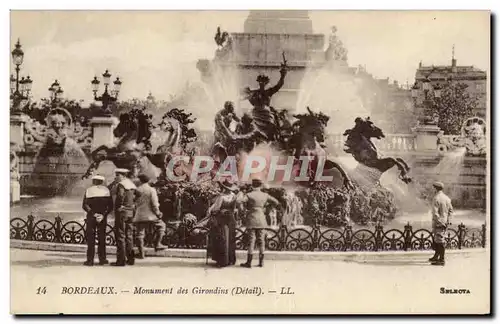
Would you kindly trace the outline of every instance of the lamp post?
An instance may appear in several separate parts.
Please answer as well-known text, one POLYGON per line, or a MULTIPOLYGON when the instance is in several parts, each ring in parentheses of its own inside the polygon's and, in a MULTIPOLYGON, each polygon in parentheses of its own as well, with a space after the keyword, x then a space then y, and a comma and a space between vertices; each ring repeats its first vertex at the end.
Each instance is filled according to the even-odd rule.
POLYGON ((24 57, 24 53, 21 47, 19 38, 14 48, 11 53, 16 72, 15 77, 11 73, 10 80, 10 99, 12 100, 11 111, 11 115, 20 115, 23 107, 29 99, 29 95, 32 87, 32 80, 29 76, 20 78, 19 74, 21 69, 20 68, 23 62, 24 57))
POLYGON ((146 98, 146 104, 148 109, 152 109, 155 103, 155 98, 150 91, 148 95, 146 98))
POLYGON ((102 114, 105 116, 111 116, 112 113, 109 105, 117 101, 118 96, 122 83, 118 77, 116 79, 113 83, 114 87, 112 90, 109 90, 111 75, 107 69, 102 75, 103 79, 104 86, 104 91, 101 96, 97 97, 97 93, 99 89, 100 82, 95 75, 94 79, 91 81, 92 89, 94 96, 94 100, 102 102, 102 114))
POLYGON ((423 108, 419 117, 419 120, 425 125, 437 125, 438 121, 438 118, 435 112, 432 111, 433 98, 439 98, 441 95, 441 86, 437 85, 433 87, 430 80, 427 75, 423 81, 421 81, 420 86, 416 81, 411 90, 411 94, 415 101, 417 108, 419 105, 418 99, 422 90, 424 95, 423 104, 423 108))
POLYGON ((64 92, 57 79, 51 84, 52 85, 48 88, 50 95, 51 103, 54 105, 61 99, 64 92))

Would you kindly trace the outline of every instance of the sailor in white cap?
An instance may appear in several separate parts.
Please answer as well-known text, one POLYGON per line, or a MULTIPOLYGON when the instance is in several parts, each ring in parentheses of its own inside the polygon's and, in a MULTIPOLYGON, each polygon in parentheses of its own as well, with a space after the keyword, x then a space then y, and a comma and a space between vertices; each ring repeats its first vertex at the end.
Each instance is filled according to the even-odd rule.
POLYGON ((105 178, 99 174, 92 177, 92 186, 87 189, 84 196, 82 207, 87 213, 86 221, 87 223, 86 229, 87 249, 87 259, 84 265, 90 266, 94 266, 95 246, 95 239, 96 231, 97 229, 98 243, 98 250, 99 264, 103 265, 108 263, 106 256, 106 235, 107 215, 113 210, 113 204, 109 189, 104 184, 105 178))
POLYGON ((444 239, 446 230, 451 221, 453 210, 451 200, 443 191, 445 185, 441 182, 434 182, 433 185, 436 193, 432 201, 432 223, 434 243, 433 246, 435 253, 433 257, 429 259, 432 265, 445 265, 445 239, 444 239))
POLYGON ((119 168, 115 170, 116 191, 115 206, 115 236, 117 248, 117 260, 111 265, 118 266, 133 265, 135 262, 135 258, 133 248, 133 220, 135 209, 135 201, 136 185, 127 177, 130 173, 129 169, 119 168))

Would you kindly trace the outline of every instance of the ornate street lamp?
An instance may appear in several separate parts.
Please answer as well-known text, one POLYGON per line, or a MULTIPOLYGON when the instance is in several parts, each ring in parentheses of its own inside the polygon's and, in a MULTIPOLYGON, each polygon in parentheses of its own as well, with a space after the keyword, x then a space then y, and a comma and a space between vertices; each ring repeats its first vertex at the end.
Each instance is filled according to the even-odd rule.
POLYGON ((18 40, 12 52, 11 52, 14 65, 15 65, 16 76, 11 74, 10 79, 10 99, 12 100, 11 113, 13 115, 17 115, 21 114, 22 107, 26 104, 29 99, 29 95, 31 91, 32 85, 32 80, 29 76, 20 78, 19 76, 20 70, 20 66, 22 65, 24 58, 24 53, 21 47, 20 40, 18 40))
POLYGON ((436 90, 431 84, 431 80, 427 77, 422 83, 422 88, 424 92, 425 97, 424 102, 424 114, 423 121, 425 125, 438 125, 438 119, 437 114, 433 110, 432 103, 432 97, 440 97, 441 93, 440 89, 436 90))
POLYGON ((59 80, 55 80, 48 89, 50 94, 50 98, 52 103, 55 103, 61 99, 64 92, 58 81, 59 80))
POLYGON ((432 107, 433 103, 433 97, 438 99, 441 95, 441 88, 439 85, 433 86, 429 77, 433 73, 435 69, 434 67, 424 78, 420 83, 415 82, 415 83, 411 90, 411 95, 415 102, 416 107, 420 106, 421 112, 422 112, 419 117, 419 121, 426 125, 437 125, 438 121, 437 114, 433 111, 432 107), (423 91, 423 101, 418 100, 421 94, 421 91, 423 91))
POLYGON ((97 93, 99 89, 100 82, 95 75, 94 79, 91 81, 92 89, 94 96, 94 100, 102 102, 102 114, 105 116, 111 116, 112 113, 110 108, 110 104, 116 102, 121 88, 122 83, 118 77, 116 79, 113 83, 114 87, 113 89, 109 89, 110 83, 111 75, 107 69, 103 74, 104 91, 102 95, 98 97, 97 93))
POLYGON ((411 94, 412 98, 416 99, 417 97, 418 99, 419 92, 419 88, 417 84, 415 83, 411 89, 411 94))
POLYGON ((434 88, 434 96, 435 98, 439 98, 441 97, 441 93, 442 89, 441 85, 437 84, 434 88))
POLYGON ((146 100, 147 108, 149 109, 153 108, 153 106, 155 102, 155 98, 150 91, 147 97, 146 96, 146 100))

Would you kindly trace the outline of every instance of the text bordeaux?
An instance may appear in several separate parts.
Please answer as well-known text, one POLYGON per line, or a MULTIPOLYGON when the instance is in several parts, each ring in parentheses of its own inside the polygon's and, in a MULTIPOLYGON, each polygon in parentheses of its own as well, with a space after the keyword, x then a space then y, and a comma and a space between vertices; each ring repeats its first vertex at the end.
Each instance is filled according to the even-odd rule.
POLYGON ((98 286, 96 287, 62 287, 61 294, 77 295, 94 294, 101 294, 106 295, 113 294, 117 294, 115 287, 103 286, 98 286))

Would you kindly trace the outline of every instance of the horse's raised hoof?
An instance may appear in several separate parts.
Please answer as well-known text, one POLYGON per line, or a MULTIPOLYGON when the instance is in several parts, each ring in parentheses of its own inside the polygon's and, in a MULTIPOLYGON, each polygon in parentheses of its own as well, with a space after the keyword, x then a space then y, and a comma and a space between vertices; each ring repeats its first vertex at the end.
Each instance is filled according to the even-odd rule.
POLYGON ((348 180, 347 179, 344 183, 344 185, 348 190, 352 190, 356 188, 354 186, 352 182, 353 181, 348 180))

